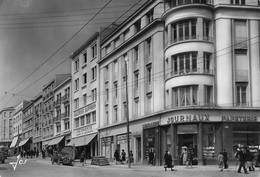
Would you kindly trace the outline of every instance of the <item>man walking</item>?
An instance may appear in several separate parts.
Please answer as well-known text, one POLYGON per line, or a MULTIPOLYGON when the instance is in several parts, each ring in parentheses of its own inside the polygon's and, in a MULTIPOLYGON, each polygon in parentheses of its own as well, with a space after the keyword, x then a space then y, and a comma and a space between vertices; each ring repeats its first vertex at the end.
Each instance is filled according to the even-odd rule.
POLYGON ((241 173, 241 168, 243 168, 243 169, 246 175, 247 174, 248 174, 247 170, 245 166, 246 160, 246 153, 245 148, 242 148, 241 150, 237 152, 236 157, 239 161, 240 162, 239 167, 237 173, 241 173))
POLYGON ((228 162, 228 154, 225 149, 224 149, 222 153, 223 157, 224 169, 227 169, 228 167, 227 160, 228 162))

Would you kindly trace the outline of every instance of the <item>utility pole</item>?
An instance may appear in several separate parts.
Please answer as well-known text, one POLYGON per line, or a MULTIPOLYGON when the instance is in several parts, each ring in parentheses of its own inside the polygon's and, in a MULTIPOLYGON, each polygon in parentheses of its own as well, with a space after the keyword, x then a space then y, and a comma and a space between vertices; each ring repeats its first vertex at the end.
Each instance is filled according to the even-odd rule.
POLYGON ((127 112, 125 113, 126 115, 127 132, 127 140, 128 156, 128 168, 131 168, 130 155, 130 148, 129 133, 129 116, 128 101, 128 79, 127 68, 127 64, 128 60, 129 59, 125 58, 125 72, 126 88, 126 109, 125 111, 127 112))

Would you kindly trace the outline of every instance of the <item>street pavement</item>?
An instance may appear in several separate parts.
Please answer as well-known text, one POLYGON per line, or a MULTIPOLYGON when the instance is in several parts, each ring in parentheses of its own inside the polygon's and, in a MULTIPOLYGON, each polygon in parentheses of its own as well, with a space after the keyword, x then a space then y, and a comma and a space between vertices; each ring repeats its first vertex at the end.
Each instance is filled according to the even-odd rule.
POLYGON ((16 157, 9 157, 5 164, 0 164, 0 177, 52 177, 72 177, 76 176, 79 177, 83 176, 94 177, 116 177, 120 176, 129 177, 159 177, 161 176, 166 177, 170 176, 183 177, 189 176, 187 177, 234 177, 241 176, 256 177, 260 177, 260 172, 259 167, 254 171, 248 174, 240 173, 242 174, 236 173, 235 169, 236 167, 231 165, 228 169, 222 172, 218 169, 217 165, 197 166, 193 166, 193 168, 187 168, 184 166, 175 166, 173 171, 167 170, 165 172, 163 166, 134 165, 129 168, 127 164, 117 165, 113 162, 106 166, 102 166, 90 165, 91 161, 87 160, 83 167, 82 166, 79 161, 76 161, 75 166, 67 166, 54 164, 53 166, 51 163, 50 158, 43 159, 39 158, 28 159, 25 164, 18 164, 15 171, 13 167, 8 163, 17 161, 16 157))

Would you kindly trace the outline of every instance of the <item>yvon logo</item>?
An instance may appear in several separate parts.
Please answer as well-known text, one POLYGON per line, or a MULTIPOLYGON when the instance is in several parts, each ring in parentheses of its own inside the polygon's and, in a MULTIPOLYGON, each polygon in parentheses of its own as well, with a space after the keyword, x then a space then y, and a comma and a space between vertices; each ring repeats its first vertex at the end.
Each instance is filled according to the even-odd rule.
MULTIPOLYGON (((26 164, 27 160, 27 159, 24 160, 20 159, 20 155, 17 156, 17 161, 15 162, 10 162, 9 165, 10 163, 13 167, 14 171, 15 171, 18 164, 21 165, 26 164)), ((0 175, 0 177, 1 177, 1 176, 0 175)))

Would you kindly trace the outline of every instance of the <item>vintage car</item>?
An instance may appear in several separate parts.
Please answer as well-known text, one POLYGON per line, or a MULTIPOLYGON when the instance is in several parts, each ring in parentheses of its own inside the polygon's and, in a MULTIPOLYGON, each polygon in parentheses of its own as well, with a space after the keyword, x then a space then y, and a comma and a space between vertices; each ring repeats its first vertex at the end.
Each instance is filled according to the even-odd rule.
POLYGON ((54 154, 51 159, 52 164, 57 163, 58 165, 62 164, 65 165, 69 165, 74 166, 75 164, 75 159, 77 152, 76 148, 72 146, 68 146, 64 147, 60 152, 54 152, 54 154))
POLYGON ((6 147, 2 146, 0 146, 0 161, 1 163, 5 163, 5 159, 7 159, 8 153, 8 149, 6 147))

